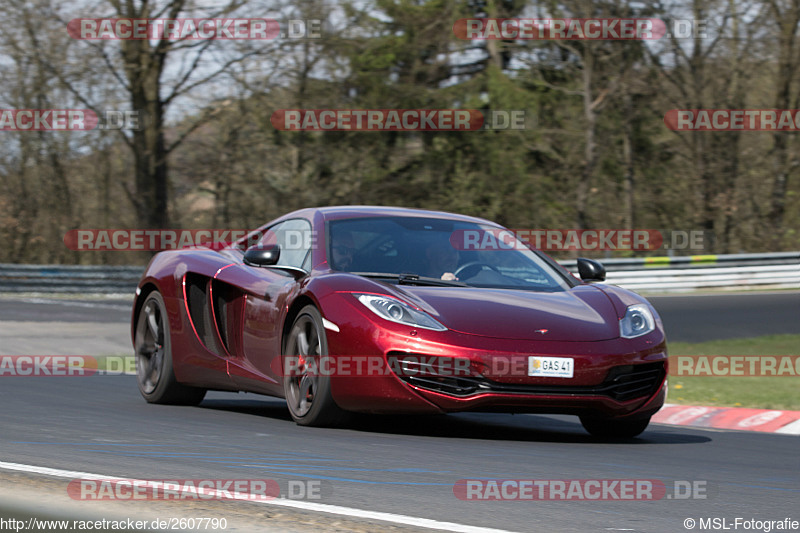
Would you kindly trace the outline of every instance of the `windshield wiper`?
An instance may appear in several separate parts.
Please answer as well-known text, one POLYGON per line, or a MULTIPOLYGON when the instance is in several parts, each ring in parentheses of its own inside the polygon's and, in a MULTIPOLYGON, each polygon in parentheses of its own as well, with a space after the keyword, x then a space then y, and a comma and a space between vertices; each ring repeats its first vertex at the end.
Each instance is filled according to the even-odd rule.
POLYGON ((430 286, 449 286, 468 287, 466 283, 454 280, 443 280, 429 277, 425 277, 412 273, 404 273, 396 274, 392 273, 370 272, 352 272, 350 273, 369 278, 372 278, 397 280, 398 284, 405 285, 430 286))

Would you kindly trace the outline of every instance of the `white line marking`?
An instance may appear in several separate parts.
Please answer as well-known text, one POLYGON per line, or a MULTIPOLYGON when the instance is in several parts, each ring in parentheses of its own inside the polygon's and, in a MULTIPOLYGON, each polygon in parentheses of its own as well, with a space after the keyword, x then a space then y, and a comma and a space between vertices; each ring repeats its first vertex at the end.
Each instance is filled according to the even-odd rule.
MULTIPOLYGON (((264 501, 247 499, 248 495, 243 502, 292 508, 308 511, 320 512, 362 519, 375 520, 430 529, 461 532, 466 533, 513 533, 506 530, 480 527, 383 512, 365 510, 333 505, 281 499, 276 499, 264 501)), ((123 479, 140 482, 145 485, 149 483, 154 486, 163 484, 158 482, 126 478, 75 471, 64 470, 16 463, 0 462, 0 469, 24 472, 69 479, 104 480, 116 480, 123 479)))
POLYGON ((775 431, 775 433, 794 435, 800 435, 800 418, 782 427, 775 431))

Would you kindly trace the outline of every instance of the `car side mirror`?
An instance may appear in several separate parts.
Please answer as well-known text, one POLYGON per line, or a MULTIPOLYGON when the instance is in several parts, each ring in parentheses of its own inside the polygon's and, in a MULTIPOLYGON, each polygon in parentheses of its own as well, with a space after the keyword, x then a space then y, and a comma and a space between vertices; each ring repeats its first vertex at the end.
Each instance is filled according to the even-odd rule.
POLYGON ((586 258, 578 258, 577 263, 580 279, 586 282, 601 282, 606 280, 606 271, 604 266, 600 262, 586 258))
POLYGON ((273 266, 277 264, 280 257, 280 246, 276 244, 272 245, 256 245, 246 250, 243 260, 246 265, 258 267, 262 267, 273 266))

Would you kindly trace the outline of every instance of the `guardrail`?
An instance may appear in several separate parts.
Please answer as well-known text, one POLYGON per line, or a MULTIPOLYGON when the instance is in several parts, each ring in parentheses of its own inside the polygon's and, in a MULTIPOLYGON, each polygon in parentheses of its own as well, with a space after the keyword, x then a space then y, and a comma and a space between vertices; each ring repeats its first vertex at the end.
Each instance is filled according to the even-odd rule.
POLYGON ((96 294, 133 293, 144 270, 143 266, 92 266, 70 265, 34 265, 0 264, 0 293, 40 292, 47 293, 89 293, 96 294))
MULTIPOLYGON (((678 269, 712 267, 746 267, 762 265, 774 265, 787 264, 800 265, 800 252, 779 252, 777 253, 709 255, 648 257, 632 258, 618 258, 600 259, 608 271, 620 271, 662 269, 678 269)), ((576 260, 563 260, 558 262, 572 271, 577 271, 576 260)))
MULTIPOLYGON (((748 289, 769 288, 800 289, 800 251, 765 254, 743 254, 634 258, 613 258, 600 261, 606 266, 608 283, 634 290, 653 292, 675 292, 705 289, 748 289)), ((51 293, 132 294, 145 267, 135 266, 20 265, 12 264, 0 264, 0 293, 17 293, 28 292, 51 293)), ((565 260, 560 263, 573 272, 577 271, 576 260, 565 260)))
MULTIPOLYGON (((652 292, 685 292, 707 289, 727 290, 748 289, 800 289, 800 252, 781 252, 779 253, 707 255, 669 257, 613 258, 601 260, 607 271, 607 283, 621 286, 630 290, 652 292)), ((577 275, 577 262, 573 260, 559 261, 566 268, 577 275)))
POLYGON ((662 270, 656 271, 635 271, 609 272, 606 282, 636 291, 659 292, 685 292, 706 289, 725 289, 729 290, 746 289, 800 289, 800 264, 789 264, 785 265, 763 265, 748 267, 728 267, 662 270))

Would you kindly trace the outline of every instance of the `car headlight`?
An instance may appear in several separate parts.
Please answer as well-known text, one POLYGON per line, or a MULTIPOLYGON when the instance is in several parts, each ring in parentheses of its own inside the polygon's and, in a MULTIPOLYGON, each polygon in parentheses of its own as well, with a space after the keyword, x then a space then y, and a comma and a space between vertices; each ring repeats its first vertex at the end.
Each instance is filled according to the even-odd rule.
POLYGON ((397 299, 384 296, 368 294, 354 294, 359 301, 374 313, 383 318, 394 322, 410 326, 439 331, 445 331, 447 328, 424 312, 415 309, 397 299))
POLYGON ((633 338, 641 336, 653 331, 655 328, 655 321, 653 313, 647 304, 636 304, 628 307, 625 315, 620 321, 620 333, 622 338, 633 338))

